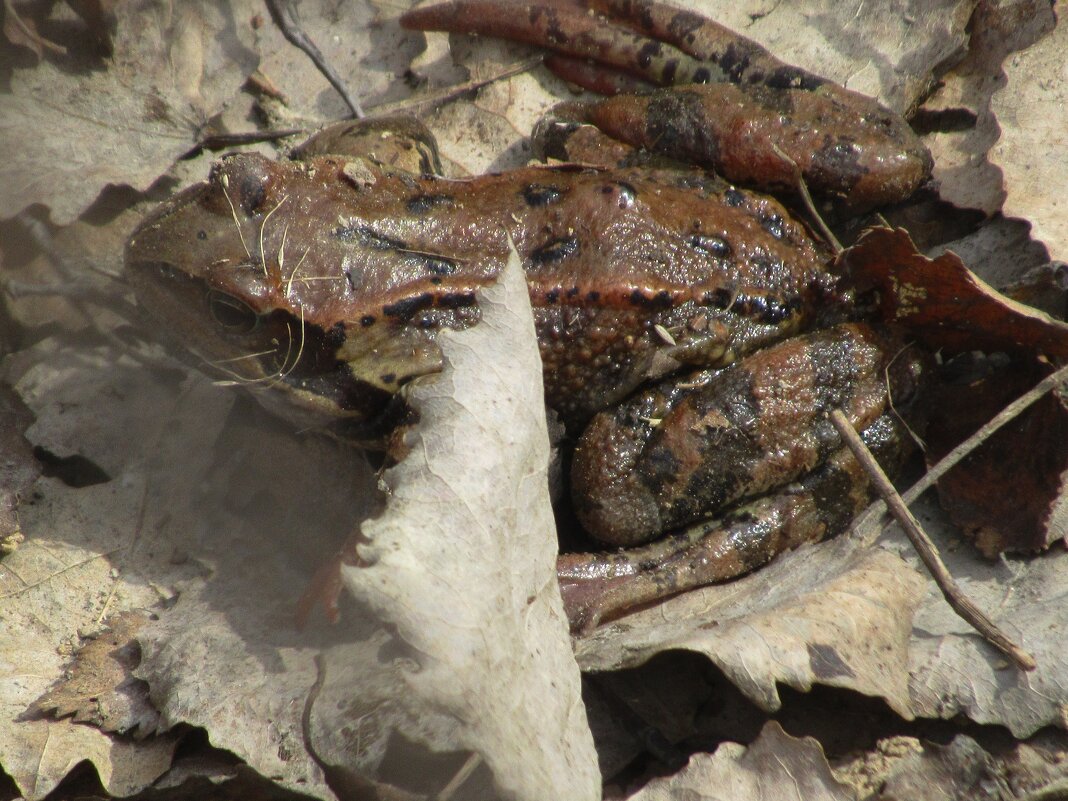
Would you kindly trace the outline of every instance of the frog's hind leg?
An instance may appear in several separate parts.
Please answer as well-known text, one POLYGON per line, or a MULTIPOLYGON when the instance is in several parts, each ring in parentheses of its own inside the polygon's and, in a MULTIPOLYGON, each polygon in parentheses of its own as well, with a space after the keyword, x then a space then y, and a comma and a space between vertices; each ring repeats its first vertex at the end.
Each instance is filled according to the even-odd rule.
MULTIPOLYGON (((822 467, 788 488, 735 508, 720 519, 699 523, 649 545, 612 553, 563 555, 557 564, 564 604, 573 629, 587 633, 605 621, 682 592, 736 578, 763 566, 779 554, 806 543, 820 541, 845 531, 870 500, 869 480, 847 449, 839 449, 822 467)), ((893 414, 882 415, 861 436, 885 468, 895 473, 911 451, 911 441, 903 425, 893 414)))

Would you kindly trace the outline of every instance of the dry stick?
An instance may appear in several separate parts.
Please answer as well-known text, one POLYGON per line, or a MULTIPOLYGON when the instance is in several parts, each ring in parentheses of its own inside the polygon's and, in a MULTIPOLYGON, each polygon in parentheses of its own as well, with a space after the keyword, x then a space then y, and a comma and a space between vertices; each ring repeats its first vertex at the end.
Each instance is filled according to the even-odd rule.
POLYGON ((961 590, 949 572, 932 543, 842 411, 835 409, 829 417, 841 437, 870 478, 877 491, 903 529, 946 600, 956 613, 991 643, 1005 654, 1023 671, 1032 671, 1038 666, 1032 656, 1011 641, 961 590))
POLYGON ((265 0, 273 18, 287 40, 306 54, 347 104, 355 118, 362 119, 365 115, 358 100, 352 95, 340 77, 327 61, 319 49, 303 30, 298 22, 289 0, 265 0))
POLYGON ((485 78, 473 79, 463 83, 442 89, 430 94, 398 101, 370 106, 376 115, 385 115, 400 112, 415 113, 429 110, 456 100, 487 85, 533 69, 544 61, 544 55, 539 55, 503 68, 498 72, 485 78))
POLYGON ((455 794, 466 781, 478 766, 482 764, 482 757, 477 753, 472 753, 444 788, 434 797, 434 801, 450 801, 455 794))
POLYGON ((777 155, 791 167, 805 208, 836 255, 843 251, 843 247, 817 210, 800 168, 793 159, 772 142, 771 145, 773 152, 777 155))

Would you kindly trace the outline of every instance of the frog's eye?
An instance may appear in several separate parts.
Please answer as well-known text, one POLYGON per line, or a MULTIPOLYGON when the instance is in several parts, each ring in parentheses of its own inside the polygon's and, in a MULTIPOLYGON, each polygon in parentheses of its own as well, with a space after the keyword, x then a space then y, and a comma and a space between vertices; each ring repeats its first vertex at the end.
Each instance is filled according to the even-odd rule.
POLYGON ((233 333, 249 333, 256 329, 259 323, 259 315, 247 304, 238 298, 213 289, 208 295, 207 300, 209 310, 214 320, 222 327, 233 333))

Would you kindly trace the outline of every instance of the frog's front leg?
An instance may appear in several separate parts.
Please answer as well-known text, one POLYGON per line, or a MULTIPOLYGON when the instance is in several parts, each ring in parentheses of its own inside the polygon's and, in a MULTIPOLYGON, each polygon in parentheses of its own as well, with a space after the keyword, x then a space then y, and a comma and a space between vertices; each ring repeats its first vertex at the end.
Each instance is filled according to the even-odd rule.
POLYGON ((478 33, 535 43, 567 55, 553 64, 568 70, 567 76, 604 91, 609 81, 585 79, 587 59, 657 84, 696 84, 613 98, 590 104, 567 104, 556 113, 567 120, 592 123, 617 140, 719 171, 726 179, 771 190, 796 190, 799 173, 813 192, 837 199, 848 211, 857 212, 904 199, 929 178, 933 159, 904 119, 873 100, 779 60, 752 41, 698 15, 654 2, 602 0, 591 6, 558 1, 533 4, 460 0, 413 10, 401 18, 405 27, 478 33))
POLYGON ((822 464, 839 446, 838 436, 826 415, 840 407, 858 430, 864 430, 887 410, 892 392, 894 408, 903 409, 916 394, 924 370, 924 356, 864 324, 844 324, 788 340, 748 357, 712 376, 706 384, 669 397, 662 389, 640 394, 616 409, 602 412, 592 420, 579 441, 572 470, 572 488, 578 519, 593 536, 609 545, 632 546, 798 479, 822 464), (650 406, 649 396, 662 399, 650 406))
MULTIPOLYGON (((736 507, 717 519, 694 524, 645 546, 613 552, 564 554, 558 558, 557 569, 565 608, 574 629, 588 632, 607 619, 692 589, 737 578, 770 562, 775 556, 806 543, 817 542, 843 532, 871 500, 869 477, 846 449, 841 448, 812 473, 782 489, 736 507)), ((861 436, 886 471, 895 473, 913 450, 913 441, 900 420, 893 414, 882 414, 861 436)))

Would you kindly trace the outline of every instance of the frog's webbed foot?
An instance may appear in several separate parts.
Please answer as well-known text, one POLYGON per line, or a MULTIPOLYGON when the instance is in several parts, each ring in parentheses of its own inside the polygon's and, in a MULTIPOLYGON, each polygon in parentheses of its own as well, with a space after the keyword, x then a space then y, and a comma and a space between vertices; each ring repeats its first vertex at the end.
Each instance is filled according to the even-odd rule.
MULTIPOLYGON (((757 569, 785 551, 838 535, 847 529, 870 500, 869 479, 845 448, 837 450, 825 464, 794 485, 737 507, 719 519, 696 524, 648 545, 610 553, 561 555, 557 570, 565 606, 573 631, 587 635, 601 623, 683 592, 733 579, 757 569)), ((912 451, 911 439, 895 415, 880 416, 861 436, 885 469, 895 474, 912 451)))
POLYGON ((658 3, 632 0, 599 0, 592 4, 554 0, 542 3, 509 3, 502 0, 457 0, 410 11, 401 18, 405 27, 483 34, 541 45, 563 55, 548 58, 546 65, 570 79, 597 91, 617 92, 631 81, 674 86, 639 95, 618 96, 590 104, 569 104, 567 113, 574 121, 592 123, 616 140, 719 171, 727 180, 773 189, 796 190, 800 175, 812 192, 831 197, 853 212, 904 199, 930 176, 932 157, 903 119, 870 99, 775 58, 758 44, 696 14, 658 3))

